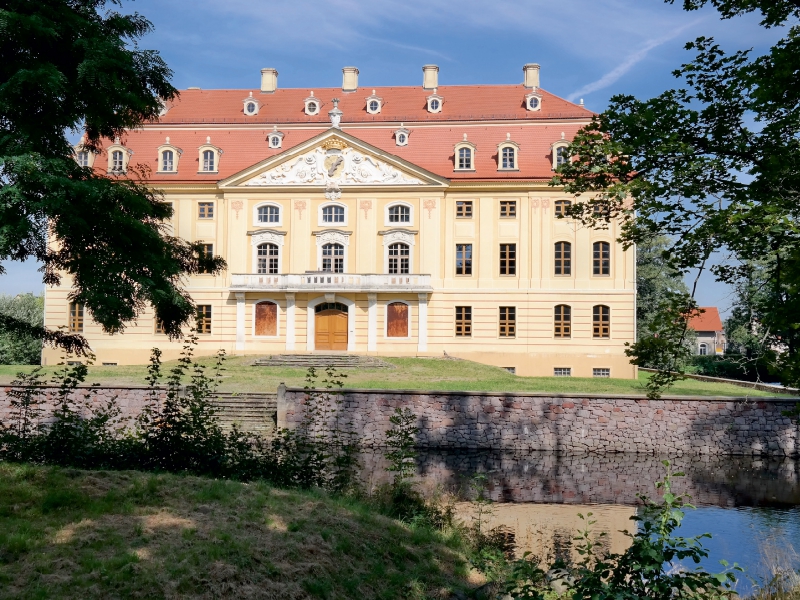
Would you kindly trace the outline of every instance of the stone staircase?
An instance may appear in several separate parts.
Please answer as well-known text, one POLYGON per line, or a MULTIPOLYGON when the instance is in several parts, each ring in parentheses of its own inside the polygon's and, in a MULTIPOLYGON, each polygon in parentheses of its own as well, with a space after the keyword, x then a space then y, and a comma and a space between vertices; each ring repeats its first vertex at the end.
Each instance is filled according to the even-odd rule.
POLYGON ((333 354, 314 353, 316 354, 295 354, 273 355, 257 359, 252 366, 285 367, 295 367, 301 369, 312 367, 323 369, 329 366, 339 369, 344 368, 395 368, 392 364, 374 357, 341 353, 333 354))
POLYGON ((218 410, 217 416, 223 429, 230 429, 235 422, 242 431, 264 435, 271 435, 276 430, 277 414, 277 394, 271 393, 217 393, 213 403, 218 410))

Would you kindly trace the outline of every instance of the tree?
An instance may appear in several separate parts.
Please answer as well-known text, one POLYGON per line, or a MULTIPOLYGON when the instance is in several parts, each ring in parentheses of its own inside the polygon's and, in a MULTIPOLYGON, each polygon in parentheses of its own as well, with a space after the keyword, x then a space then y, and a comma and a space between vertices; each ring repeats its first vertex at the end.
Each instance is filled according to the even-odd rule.
POLYGON ((649 326, 654 320, 659 306, 666 302, 669 297, 670 293, 687 293, 688 289, 681 274, 672 269, 668 256, 668 251, 672 241, 667 236, 660 235, 644 239, 636 247, 636 278, 637 300, 636 312, 637 324, 637 340, 647 333, 649 326))
MULTIPOLYGON (((673 73, 683 85, 644 102, 623 94, 613 97, 608 108, 578 134, 568 150, 569 161, 560 168, 552 183, 581 196, 569 215, 593 227, 604 227, 611 218, 622 221, 621 240, 627 247, 656 235, 668 235, 672 241, 666 254, 670 267, 681 273, 706 270, 708 259, 714 250, 724 250, 733 259, 709 268, 718 281, 739 284, 756 264, 770 301, 760 307, 759 324, 767 334, 765 345, 782 349, 777 358, 783 384, 796 385, 800 380, 800 297, 797 292, 800 281, 800 38, 800 3, 790 0, 684 0, 684 10, 696 10, 711 3, 725 19, 746 13, 760 12, 763 27, 787 26, 785 35, 765 55, 753 57, 748 49, 727 54, 711 38, 701 37, 686 45, 696 56, 673 73)), ((659 352, 664 369, 674 364, 686 338, 686 322, 696 307, 692 294, 674 297, 661 311, 663 328, 657 344, 651 339, 639 340, 627 350, 635 362, 659 352)), ((654 396, 675 379, 663 374, 651 381, 650 392, 654 396)))
MULTIPOLYGON (((0 9, 0 243, 0 260, 23 260, 32 256, 41 263, 44 284, 58 284, 65 273, 72 287, 71 300, 83 303, 94 319, 108 333, 120 332, 148 305, 152 305, 167 334, 176 338, 195 312, 191 299, 180 285, 181 275, 209 270, 215 273, 225 267, 221 258, 205 258, 199 246, 168 235, 164 222, 172 213, 159 194, 146 186, 147 171, 132 165, 126 177, 113 177, 76 165, 68 134, 84 130, 83 147, 91 152, 101 150, 104 140, 125 137, 126 132, 158 118, 162 105, 178 95, 169 80, 171 73, 157 52, 138 48, 138 40, 152 29, 151 24, 139 14, 123 15, 105 7, 119 5, 119 0, 7 0, 0 9)), ((82 337, 44 329, 9 315, 0 315, 0 329, 20 335, 33 335, 71 351, 86 352, 87 346, 82 337)))
MULTIPOLYGON (((42 341, 39 337, 0 330, 0 364, 39 364, 41 359, 42 341)), ((0 314, 10 317, 36 328, 42 328, 44 319, 44 300, 42 296, 35 296, 31 294, 23 294, 16 296, 0 295, 0 314)))

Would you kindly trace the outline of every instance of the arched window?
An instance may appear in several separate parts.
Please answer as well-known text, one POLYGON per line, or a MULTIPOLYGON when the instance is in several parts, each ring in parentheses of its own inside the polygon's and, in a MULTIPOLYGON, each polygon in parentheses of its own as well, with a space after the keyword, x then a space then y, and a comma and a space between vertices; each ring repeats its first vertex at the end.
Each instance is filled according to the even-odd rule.
POLYGON ((264 244, 260 244, 257 249, 257 274, 279 274, 279 248, 276 244, 266 243, 264 244))
POLYGON ((571 242, 555 242, 555 275, 567 276, 571 274, 571 242))
POLYGON ((170 150, 166 150, 162 152, 162 171, 174 171, 174 152, 170 150))
POLYGON ((593 275, 598 276, 605 276, 610 275, 610 244, 607 242, 595 242, 593 245, 593 275))
POLYGON ((327 272, 340 273, 344 273, 344 246, 340 244, 329 243, 322 246, 322 270, 327 272))
POLYGON ((80 167, 89 167, 89 154, 87 150, 77 152, 77 161, 80 167))
POLYGON ((567 146, 558 146, 555 150, 555 166, 556 168, 566 163, 568 159, 567 152, 567 146))
POLYGON ((402 302, 388 303, 386 316, 387 320, 387 337, 395 337, 404 338, 409 337, 409 312, 408 305, 402 302))
POLYGON ((403 243, 394 243, 389 246, 388 251, 388 274, 410 274, 410 250, 408 245, 403 243))
POLYGON ((699 354, 704 356, 708 354, 708 346, 706 343, 702 343, 700 344, 699 345, 699 354))
POLYGON ((280 223, 280 207, 271 205, 262 206, 257 208, 257 219, 259 223, 280 223))
POLYGON ((571 306, 561 304, 554 307, 554 336, 557 338, 567 338, 571 337, 571 306))
POLYGON ((325 223, 345 223, 345 211, 344 207, 336 205, 327 205, 322 208, 322 221, 325 223))
POLYGON ((468 170, 473 168, 472 164, 472 149, 467 147, 462 147, 458 149, 458 169, 464 169, 468 170))
POLYGON ((516 149, 510 146, 506 146, 501 149, 501 169, 516 169, 516 149))
POLYGON ((211 172, 215 171, 215 155, 214 151, 210 150, 204 150, 203 153, 203 165, 202 170, 207 172, 211 172))
POLYGON ((123 163, 123 152, 120 150, 116 150, 112 152, 112 171, 119 172, 123 171, 124 164, 123 163))
POLYGON ((259 302, 255 307, 255 336, 277 336, 278 309, 277 304, 270 302, 259 302))
POLYGON ((399 205, 393 205, 388 208, 389 222, 392 223, 411 223, 411 210, 409 206, 399 205))
POLYGON ((593 338, 610 338, 610 310, 608 306, 602 305, 597 305, 593 307, 593 338))

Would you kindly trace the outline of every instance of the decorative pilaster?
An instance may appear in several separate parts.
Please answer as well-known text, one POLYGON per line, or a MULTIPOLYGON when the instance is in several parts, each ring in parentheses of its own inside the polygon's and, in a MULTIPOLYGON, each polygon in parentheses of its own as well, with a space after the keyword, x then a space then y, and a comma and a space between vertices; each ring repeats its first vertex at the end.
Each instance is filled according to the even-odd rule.
POLYGON ((368 351, 372 352, 377 350, 377 293, 368 293, 368 351))
POLYGON ((417 295, 419 300, 418 307, 418 352, 423 352, 427 351, 428 333, 428 293, 421 293, 417 295))
POLYGON ((245 350, 245 293, 236 293, 235 296, 237 301, 236 310, 236 350, 245 350))
POLYGON ((286 293, 286 351, 295 351, 295 342, 296 338, 295 331, 295 293, 286 293))

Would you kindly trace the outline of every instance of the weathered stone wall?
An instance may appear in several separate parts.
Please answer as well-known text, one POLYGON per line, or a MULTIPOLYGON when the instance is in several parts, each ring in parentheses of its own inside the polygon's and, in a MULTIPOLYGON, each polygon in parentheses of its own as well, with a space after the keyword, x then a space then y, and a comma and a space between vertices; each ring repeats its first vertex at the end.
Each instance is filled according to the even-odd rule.
MULTIPOLYGON (((725 454, 797 456, 800 451, 800 425, 781 413, 794 407, 795 401, 784 398, 705 398, 665 397, 659 400, 649 400, 643 397, 599 395, 505 394, 470 392, 448 392, 344 390, 341 404, 350 425, 366 448, 384 445, 390 417, 396 408, 410 408, 417 416, 417 445, 423 448, 503 449, 554 451, 569 453, 594 453, 633 452, 666 455, 725 454)), ((278 391, 278 427, 296 428, 303 422, 305 390, 281 386, 278 391)))

